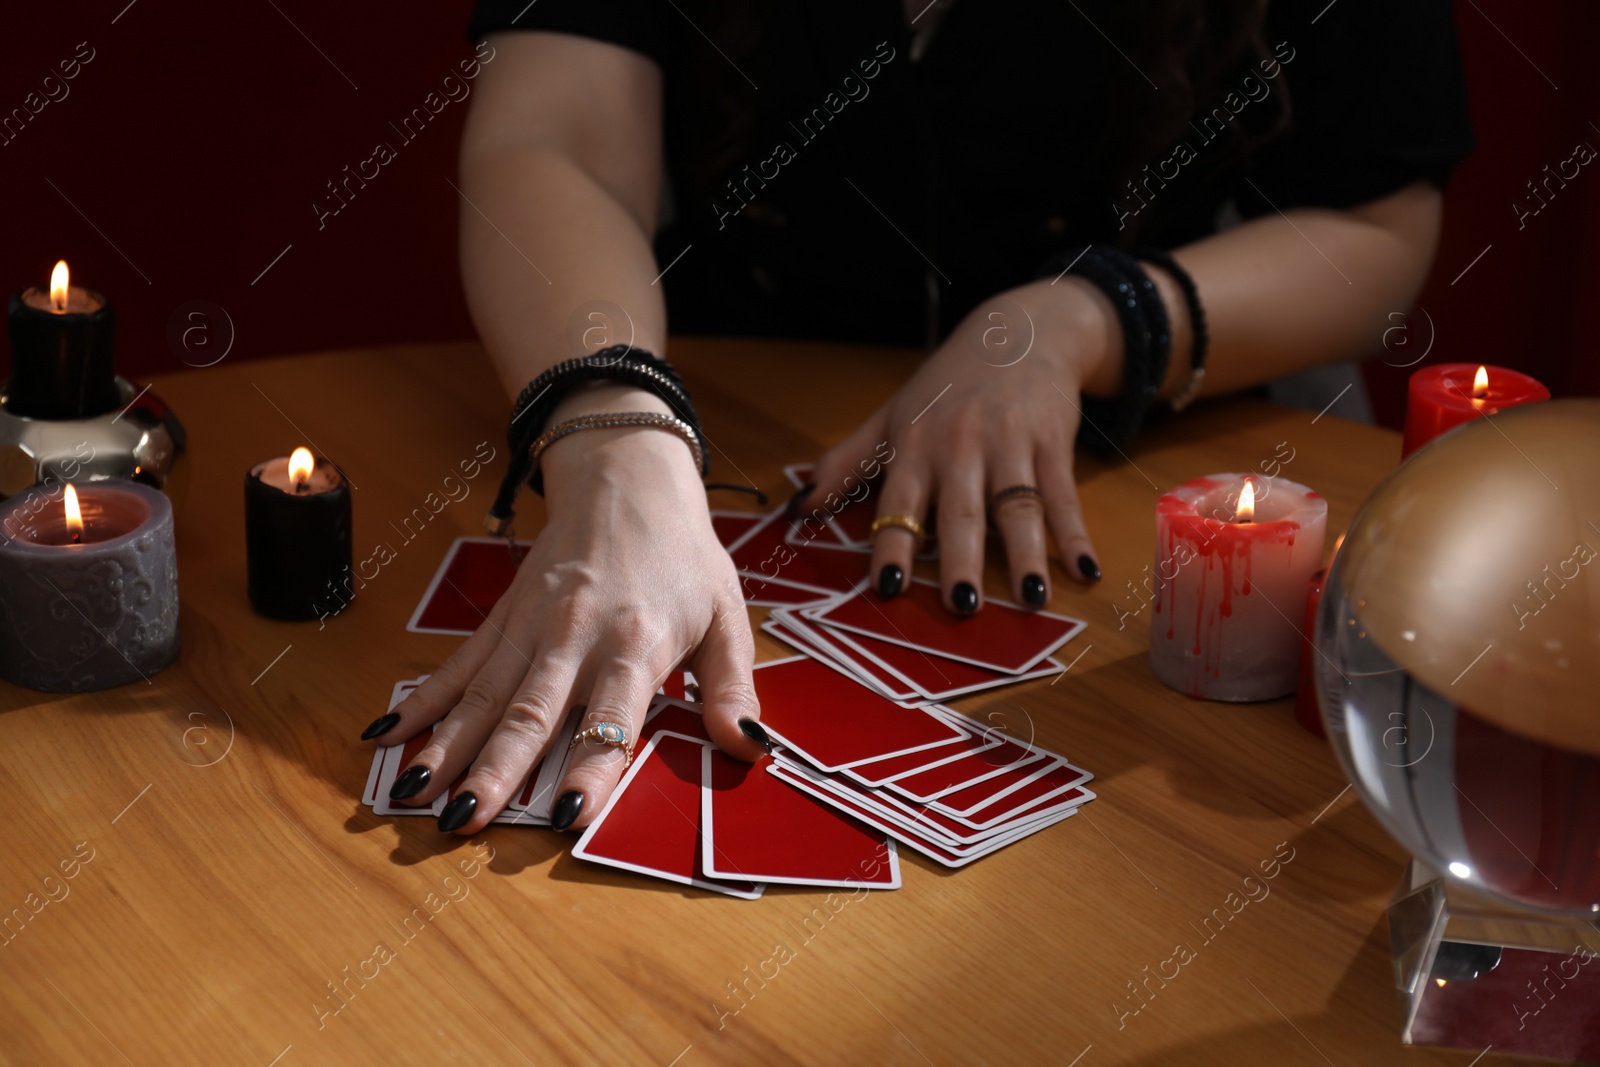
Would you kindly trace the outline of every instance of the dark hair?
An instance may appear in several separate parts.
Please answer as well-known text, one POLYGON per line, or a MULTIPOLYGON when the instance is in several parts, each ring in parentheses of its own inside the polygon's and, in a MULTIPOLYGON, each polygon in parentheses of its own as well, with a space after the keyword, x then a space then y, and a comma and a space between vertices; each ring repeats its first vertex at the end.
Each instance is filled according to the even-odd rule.
MULTIPOLYGON (((1127 41, 1131 63, 1113 66, 1115 88, 1104 149, 1110 168, 1107 182, 1115 191, 1191 136, 1193 119, 1207 109, 1219 109, 1226 118, 1229 141, 1205 152, 1197 165, 1200 172, 1214 175, 1237 165, 1287 128, 1290 118, 1290 100, 1285 78, 1273 93, 1277 103, 1269 111, 1255 111, 1247 124, 1219 105, 1263 61, 1273 60, 1264 35, 1267 0, 1127 0, 1119 5, 1118 36, 1127 41)), ((1120 234, 1123 244, 1134 244, 1160 214, 1141 214, 1120 234)))

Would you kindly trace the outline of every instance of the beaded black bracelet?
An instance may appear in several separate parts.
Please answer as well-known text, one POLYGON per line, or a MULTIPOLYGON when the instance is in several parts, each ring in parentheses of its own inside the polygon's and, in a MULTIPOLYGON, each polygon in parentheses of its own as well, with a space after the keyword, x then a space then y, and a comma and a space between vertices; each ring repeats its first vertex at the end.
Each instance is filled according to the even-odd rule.
POLYGON ((514 402, 507 438, 510 465, 484 523, 487 530, 498 537, 510 527, 516 493, 524 481, 542 496, 542 474, 532 460, 531 450, 557 406, 575 387, 588 382, 603 381, 643 388, 664 401, 676 416, 690 427, 700 444, 702 478, 709 472, 709 448, 687 390, 671 365, 646 350, 627 345, 618 345, 554 365, 530 382, 514 402))
POLYGON ((1131 256, 1109 246, 1093 246, 1071 259, 1065 253, 1046 264, 1039 276, 1056 276, 1070 272, 1084 277, 1105 293, 1115 309, 1123 336, 1123 391, 1118 397, 1108 399, 1080 396, 1082 420, 1078 441, 1091 451, 1104 456, 1123 453, 1136 436, 1165 379, 1171 352, 1169 319, 1159 293, 1151 279, 1131 256))
POLYGON ((1182 290, 1188 310, 1192 337, 1189 381, 1181 393, 1170 400, 1170 406, 1175 411, 1181 411, 1191 403, 1198 394, 1206 375, 1205 363, 1209 342, 1209 338, 1205 311, 1192 276, 1167 252, 1151 248, 1139 248, 1132 251, 1136 258, 1153 264, 1171 275, 1182 290))

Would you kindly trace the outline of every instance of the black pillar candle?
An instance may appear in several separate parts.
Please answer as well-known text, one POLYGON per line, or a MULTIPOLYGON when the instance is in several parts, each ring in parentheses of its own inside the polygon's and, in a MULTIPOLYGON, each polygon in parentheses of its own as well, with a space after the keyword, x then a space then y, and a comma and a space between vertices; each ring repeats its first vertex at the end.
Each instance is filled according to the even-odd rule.
POLYGON ((257 613, 274 619, 301 620, 334 615, 344 605, 343 585, 352 568, 352 510, 349 486, 339 470, 330 462, 301 448, 288 458, 278 457, 251 468, 245 479, 246 531, 249 599, 257 613))
POLYGON ((114 312, 108 299, 97 293, 69 285, 65 262, 57 263, 50 292, 33 286, 11 297, 8 308, 11 369, 4 405, 13 416, 52 420, 88 418, 116 410, 121 403, 114 368, 114 312))

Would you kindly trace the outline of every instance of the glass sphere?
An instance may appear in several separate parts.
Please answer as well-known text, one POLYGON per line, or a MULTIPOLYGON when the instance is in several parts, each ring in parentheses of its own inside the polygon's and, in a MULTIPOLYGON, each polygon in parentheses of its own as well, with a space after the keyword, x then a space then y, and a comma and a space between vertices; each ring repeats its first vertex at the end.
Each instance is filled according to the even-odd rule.
POLYGON ((1518 407, 1459 427, 1420 449, 1379 487, 1357 515, 1330 569, 1315 629, 1318 694, 1330 741, 1359 795, 1387 830, 1418 859, 1481 892, 1521 906, 1592 919, 1600 912, 1600 400, 1565 400, 1518 407))

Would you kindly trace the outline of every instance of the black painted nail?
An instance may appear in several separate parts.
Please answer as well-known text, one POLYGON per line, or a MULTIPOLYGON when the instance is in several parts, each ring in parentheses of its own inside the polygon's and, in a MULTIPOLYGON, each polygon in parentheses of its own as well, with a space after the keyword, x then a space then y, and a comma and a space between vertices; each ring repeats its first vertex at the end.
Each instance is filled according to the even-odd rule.
POLYGON ((770 737, 757 720, 747 718, 743 718, 738 721, 739 728, 743 734, 763 747, 769 755, 773 752, 774 745, 770 737))
POLYGON ((1046 602, 1046 589, 1044 581, 1039 575, 1030 574, 1024 577, 1021 587, 1024 601, 1033 606, 1043 606, 1046 602))
POLYGON ((892 599, 901 593, 904 581, 904 571, 898 564, 890 563, 885 565, 881 568, 878 578, 878 593, 885 599, 892 599))
POLYGON ((1092 582, 1100 580, 1101 576, 1101 570, 1098 564, 1091 556, 1084 554, 1079 557, 1078 564, 1080 572, 1087 581, 1092 582))
POLYGON ((959 582, 951 589, 951 602, 957 612, 963 615, 969 615, 977 610, 978 602, 978 595, 974 586, 966 582, 959 582))
POLYGON ((451 799, 439 816, 437 825, 440 832, 453 832, 471 820, 477 807, 477 798, 474 793, 464 790, 451 799))
POLYGON ((369 740, 385 734, 395 726, 400 720, 401 716, 395 712, 390 712, 376 719, 364 730, 360 736, 362 740, 369 740))
POLYGON ((802 501, 806 499, 815 489, 817 485, 813 482, 806 484, 797 490, 786 506, 785 511, 786 518, 792 518, 798 513, 802 501))
POLYGON ((410 798, 422 790, 428 783, 431 778, 431 770, 425 766, 417 765, 409 768, 399 774, 390 791, 390 799, 395 800, 402 800, 410 798))
POLYGON ((581 813, 585 798, 581 792, 573 790, 560 795, 552 809, 551 822, 552 828, 559 831, 564 831, 572 825, 581 813))

